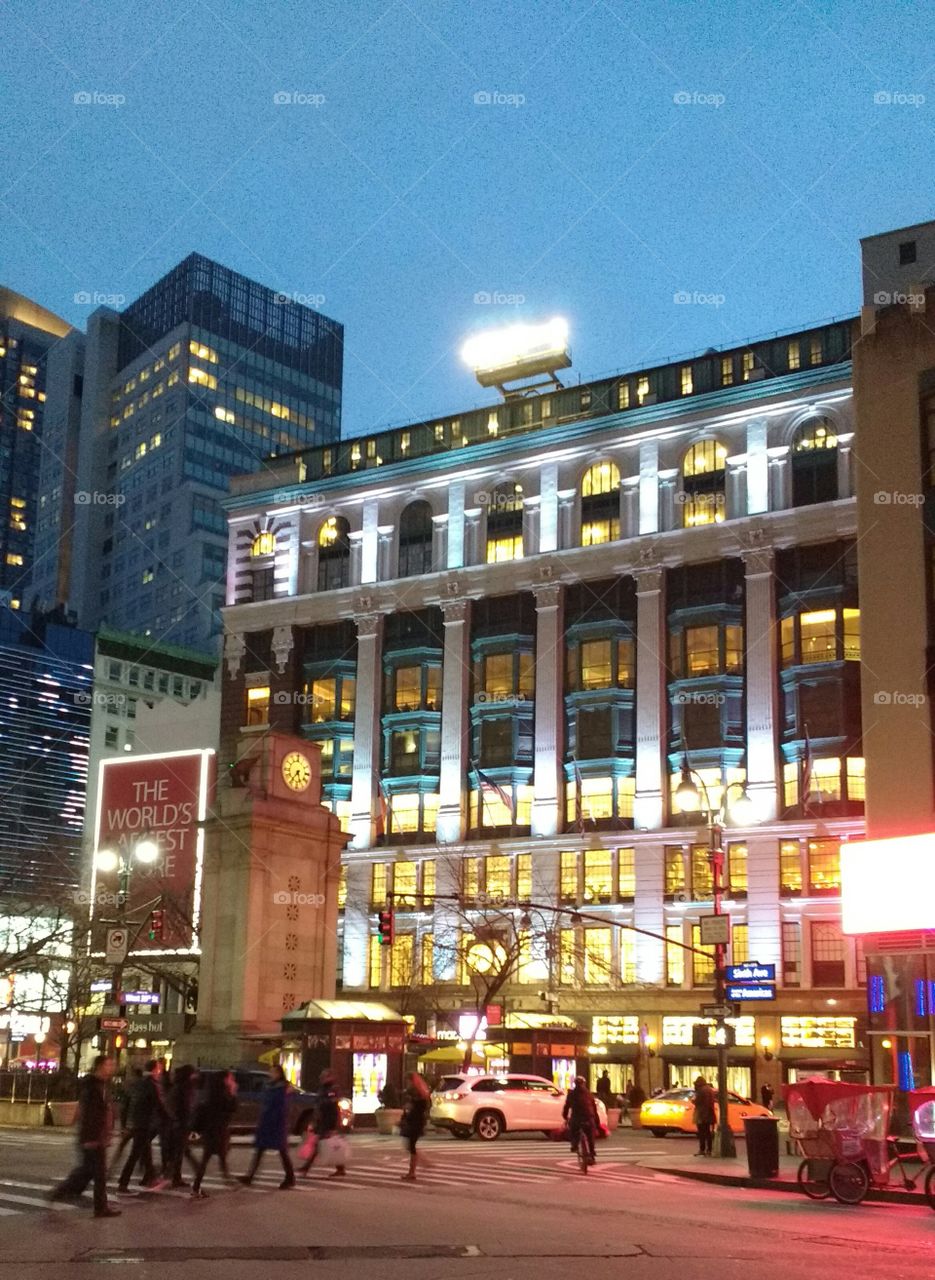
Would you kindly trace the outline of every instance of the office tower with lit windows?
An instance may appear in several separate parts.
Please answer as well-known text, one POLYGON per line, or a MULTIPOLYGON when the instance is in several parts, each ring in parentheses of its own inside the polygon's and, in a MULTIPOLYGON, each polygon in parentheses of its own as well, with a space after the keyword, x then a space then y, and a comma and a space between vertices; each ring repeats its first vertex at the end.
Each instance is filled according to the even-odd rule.
POLYGON ((71 330, 67 322, 24 297, 0 286, 0 591, 5 601, 19 608, 28 595, 36 551, 36 532, 40 498, 38 488, 42 449, 49 446, 45 430, 50 427, 46 404, 47 362, 49 355, 71 330))
POLYGON ((231 760, 243 735, 270 727, 302 734, 321 751, 327 798, 350 834, 343 895, 344 994, 372 992, 418 1012, 427 1033, 478 1005, 469 947, 484 936, 489 958, 517 943, 516 962, 497 1000, 518 1028, 560 1015, 576 1021, 618 1090, 639 1069, 644 1088, 688 1084, 714 1057, 692 1046, 701 1003, 712 1000, 713 955, 701 945, 700 920, 713 910, 706 814, 681 811, 676 792, 687 773, 712 810, 749 800, 743 824, 725 826, 725 910, 730 918, 729 963, 772 966, 777 998, 741 1008, 730 1058, 731 1086, 743 1094, 804 1069, 866 1070, 863 956, 840 929, 838 842, 862 834, 864 779, 859 691, 860 627, 852 466, 851 321, 842 321, 568 388, 557 386, 365 438, 302 451, 265 473, 237 479, 226 505, 230 526, 221 755, 231 760), (381 947, 374 921, 389 893, 396 913, 393 947, 381 947))
POLYGON ((43 458, 41 490, 52 495, 41 530, 48 547, 35 582, 43 603, 63 602, 76 611, 82 625, 95 629, 101 624, 202 651, 216 647, 226 572, 226 525, 219 503, 233 474, 267 468, 269 456, 334 441, 340 434, 343 328, 326 317, 200 255, 192 254, 121 312, 100 308, 90 318, 87 332, 61 351, 50 373, 49 402, 70 433, 72 464, 65 449, 43 458))

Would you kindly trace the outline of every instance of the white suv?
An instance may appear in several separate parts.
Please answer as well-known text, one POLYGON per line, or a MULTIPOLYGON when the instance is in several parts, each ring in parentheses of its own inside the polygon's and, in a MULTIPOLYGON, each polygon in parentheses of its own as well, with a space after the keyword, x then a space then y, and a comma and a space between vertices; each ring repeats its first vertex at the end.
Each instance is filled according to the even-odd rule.
POLYGON ((506 1131, 540 1131, 550 1136, 564 1128, 562 1112, 566 1095, 548 1079, 534 1075, 508 1074, 472 1076, 465 1075, 447 1076, 440 1081, 432 1095, 430 1119, 434 1127, 447 1129, 457 1138, 470 1138, 473 1132, 482 1140, 493 1141, 506 1131))

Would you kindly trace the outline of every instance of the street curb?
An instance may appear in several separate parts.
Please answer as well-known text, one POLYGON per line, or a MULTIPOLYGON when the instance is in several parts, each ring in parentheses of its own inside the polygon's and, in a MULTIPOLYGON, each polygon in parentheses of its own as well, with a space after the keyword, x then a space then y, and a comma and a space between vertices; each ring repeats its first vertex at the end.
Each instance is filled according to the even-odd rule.
MULTIPOLYGON (((800 1191, 796 1181, 788 1179, 757 1179, 747 1176, 680 1168, 671 1166, 665 1167, 644 1165, 654 1172, 673 1175, 691 1180, 725 1186, 730 1186, 797 1194, 804 1198, 804 1194, 800 1191)), ((905 1190, 871 1189, 864 1199, 868 1202, 906 1204, 919 1206, 926 1204, 923 1192, 910 1192, 905 1190)))

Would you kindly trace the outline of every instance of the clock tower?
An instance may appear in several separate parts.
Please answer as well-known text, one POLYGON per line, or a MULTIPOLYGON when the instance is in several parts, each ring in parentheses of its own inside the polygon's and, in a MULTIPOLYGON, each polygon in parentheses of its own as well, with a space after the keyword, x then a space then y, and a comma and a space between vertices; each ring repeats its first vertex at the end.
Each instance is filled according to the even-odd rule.
POLYGON ((341 853, 348 837, 333 814, 321 804, 320 748, 288 733, 267 732, 260 736, 242 738, 227 780, 219 778, 216 805, 207 818, 198 1010, 196 1030, 177 1045, 178 1060, 220 1065, 255 1058, 259 1036, 279 1034, 281 1017, 309 999, 334 999, 336 986, 338 893, 341 853))

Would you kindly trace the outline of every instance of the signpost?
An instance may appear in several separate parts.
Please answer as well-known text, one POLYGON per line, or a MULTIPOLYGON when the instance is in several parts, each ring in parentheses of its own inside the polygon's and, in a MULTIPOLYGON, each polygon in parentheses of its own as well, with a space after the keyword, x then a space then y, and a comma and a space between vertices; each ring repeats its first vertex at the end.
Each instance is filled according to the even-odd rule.
POLYGON ((706 947, 713 946, 727 946, 730 942, 730 916, 722 913, 701 916, 699 920, 701 945, 706 947))
POLYGON ((100 1029, 104 1031, 123 1032, 127 1030, 129 1024, 127 1018, 115 1017, 102 1017, 100 1020, 100 1029))
POLYGON ((761 983, 763 984, 728 984, 726 988, 727 1000, 742 1002, 774 1000, 776 996, 776 984, 761 983))
POLYGON ((752 983, 756 984, 765 983, 776 983, 776 964, 760 964, 753 962, 735 965, 726 967, 726 981, 732 983, 752 983))
POLYGON ((738 1016, 738 1010, 731 1004, 725 1004, 716 1003, 714 1004, 702 1004, 700 1007, 701 1016, 705 1018, 722 1019, 734 1018, 738 1016))
POLYGON ((126 961, 129 945, 129 931, 124 927, 108 928, 106 940, 105 963, 118 966, 126 961))

